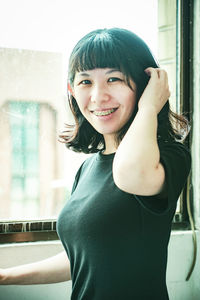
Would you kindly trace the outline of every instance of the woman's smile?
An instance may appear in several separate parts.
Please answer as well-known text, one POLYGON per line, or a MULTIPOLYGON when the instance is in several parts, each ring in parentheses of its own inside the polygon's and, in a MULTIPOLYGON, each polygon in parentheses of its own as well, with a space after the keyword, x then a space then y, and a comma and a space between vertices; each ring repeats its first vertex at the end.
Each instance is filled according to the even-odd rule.
POLYGON ((106 116, 110 115, 118 109, 116 108, 117 109, 113 108, 109 108, 111 109, 107 109, 95 110, 91 112, 97 116, 106 116))

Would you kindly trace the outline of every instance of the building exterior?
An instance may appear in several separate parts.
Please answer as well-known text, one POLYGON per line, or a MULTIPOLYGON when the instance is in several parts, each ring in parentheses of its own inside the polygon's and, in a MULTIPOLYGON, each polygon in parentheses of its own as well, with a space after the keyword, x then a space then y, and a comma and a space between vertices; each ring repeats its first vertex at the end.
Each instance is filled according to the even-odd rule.
POLYGON ((63 72, 63 67, 62 54, 56 53, 14 49, 0 48, 0 121, 1 125, 0 136, 0 164, 1 168, 0 177, 0 201, 1 205, 0 214, 0 219, 19 218, 34 218, 52 216, 56 215, 62 204, 65 197, 65 187, 59 188, 54 187, 53 182, 63 177, 63 154, 64 148, 58 141, 58 132, 62 128, 64 121, 63 72))

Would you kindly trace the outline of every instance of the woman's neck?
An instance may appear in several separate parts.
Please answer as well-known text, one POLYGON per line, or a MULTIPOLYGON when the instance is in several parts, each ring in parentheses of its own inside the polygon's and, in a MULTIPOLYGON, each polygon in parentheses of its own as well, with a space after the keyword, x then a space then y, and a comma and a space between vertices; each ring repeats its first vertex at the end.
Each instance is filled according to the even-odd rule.
POLYGON ((104 135, 105 146, 105 150, 102 152, 105 154, 110 154, 116 152, 116 151, 118 147, 116 143, 115 136, 111 135, 104 135))

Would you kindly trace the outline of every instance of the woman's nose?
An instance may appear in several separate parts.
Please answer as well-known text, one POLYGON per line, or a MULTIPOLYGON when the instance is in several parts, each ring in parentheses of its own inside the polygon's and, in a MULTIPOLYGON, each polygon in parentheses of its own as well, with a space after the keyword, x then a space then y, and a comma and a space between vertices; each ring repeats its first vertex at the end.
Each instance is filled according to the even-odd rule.
POLYGON ((106 87, 99 85, 97 85, 93 87, 91 94, 91 102, 101 103, 102 102, 108 101, 110 97, 109 93, 106 87))

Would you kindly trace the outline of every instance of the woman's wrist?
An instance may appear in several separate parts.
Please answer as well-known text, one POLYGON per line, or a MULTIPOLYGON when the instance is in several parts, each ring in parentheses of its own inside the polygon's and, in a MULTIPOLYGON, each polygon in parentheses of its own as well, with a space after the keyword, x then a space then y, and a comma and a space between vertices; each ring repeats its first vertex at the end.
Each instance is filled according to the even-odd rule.
POLYGON ((24 273, 23 266, 21 267, 17 267, 2 269, 0 271, 0 284, 3 285, 23 285, 28 284, 27 278, 29 277, 24 273))
POLYGON ((148 104, 144 103, 146 104, 139 105, 138 103, 138 112, 141 113, 141 112, 146 114, 150 113, 148 114, 153 114, 157 115, 158 114, 158 110, 156 106, 150 103, 148 104))
POLYGON ((9 284, 9 269, 0 269, 0 284, 3 285, 9 284))

